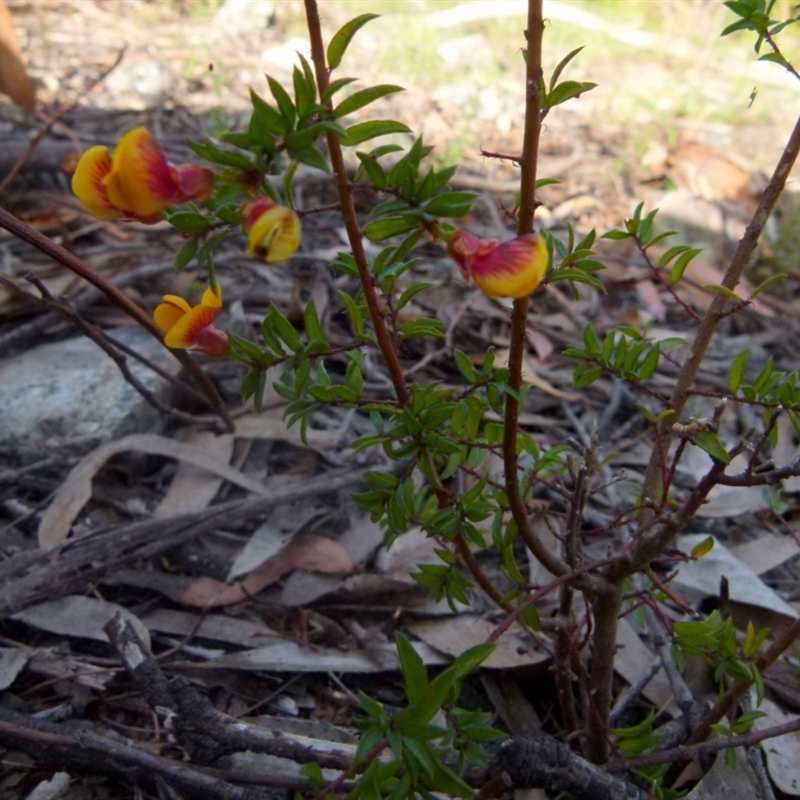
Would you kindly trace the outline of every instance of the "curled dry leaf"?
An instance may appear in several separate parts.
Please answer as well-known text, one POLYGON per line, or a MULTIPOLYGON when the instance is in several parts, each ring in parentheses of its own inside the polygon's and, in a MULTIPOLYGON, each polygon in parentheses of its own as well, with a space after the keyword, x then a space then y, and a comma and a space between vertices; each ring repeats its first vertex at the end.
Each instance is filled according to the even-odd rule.
POLYGON ((68 536, 71 525, 84 505, 91 497, 92 479, 109 458, 121 452, 132 450, 174 458, 194 465, 256 494, 264 494, 267 490, 263 484, 245 475, 225 462, 210 455, 206 450, 153 434, 135 434, 101 446, 85 457, 71 470, 63 484, 58 489, 53 500, 42 516, 38 531, 38 539, 41 546, 57 543, 68 536))
POLYGON ((277 553, 265 561, 242 580, 227 584, 209 577, 201 577, 191 583, 181 596, 181 603, 196 607, 215 607, 229 605, 246 599, 278 581, 282 576, 295 569, 304 569, 312 572, 335 573, 349 573, 353 567, 353 562, 345 549, 338 543, 330 539, 310 534, 303 534, 296 537, 277 553))

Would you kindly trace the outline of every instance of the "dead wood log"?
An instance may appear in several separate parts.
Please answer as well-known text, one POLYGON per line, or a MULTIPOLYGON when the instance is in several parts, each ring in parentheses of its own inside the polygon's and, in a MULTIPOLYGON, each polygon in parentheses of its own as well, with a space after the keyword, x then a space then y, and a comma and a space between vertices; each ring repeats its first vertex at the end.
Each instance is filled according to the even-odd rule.
POLYGON ((489 765, 488 774, 495 776, 506 775, 514 789, 535 788, 544 788, 553 793, 565 792, 576 800, 646 800, 648 794, 633 784, 609 773, 573 753, 568 746, 545 734, 539 734, 533 738, 512 740, 504 744, 489 765))
POLYGON ((246 723, 216 711, 207 699, 200 694, 183 675, 168 679, 130 623, 117 614, 105 627, 106 634, 121 656, 125 667, 151 707, 163 717, 163 724, 196 762, 213 765, 226 755, 248 751, 276 756, 300 764, 315 762, 322 767, 343 770, 349 768, 355 756, 355 747, 345 744, 312 740, 246 723))
POLYGON ((74 731, 63 725, 36 720, 0 706, 0 747, 24 752, 38 764, 89 774, 106 776, 127 786, 156 791, 165 784, 188 798, 200 800, 273 800, 280 796, 265 789, 251 786, 241 787, 207 774, 186 764, 159 756, 130 742, 115 741, 88 731, 74 731))

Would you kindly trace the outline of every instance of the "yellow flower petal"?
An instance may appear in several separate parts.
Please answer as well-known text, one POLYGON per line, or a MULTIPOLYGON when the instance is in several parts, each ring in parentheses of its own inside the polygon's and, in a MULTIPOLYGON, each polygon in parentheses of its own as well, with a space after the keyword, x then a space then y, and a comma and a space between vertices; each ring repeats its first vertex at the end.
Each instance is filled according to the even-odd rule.
POLYGON ((217 285, 216 293, 210 286, 205 290, 201 300, 201 305, 212 308, 220 309, 222 307, 221 288, 217 285))
MULTIPOLYGON (((185 309, 173 303, 166 302, 158 305, 153 313, 153 321, 158 329, 163 333, 169 333, 181 317, 185 315, 189 309, 188 302, 185 309)), ((163 300, 167 300, 166 296, 163 300)))
POLYGON ((101 219, 116 219, 124 215, 122 211, 110 202, 104 181, 112 168, 112 158, 105 146, 94 146, 84 153, 78 163, 72 179, 72 190, 87 210, 95 217, 101 219))
POLYGON ((301 232, 300 220, 294 211, 284 206, 273 206, 257 217, 249 231, 247 256, 256 254, 262 257, 269 263, 276 263, 288 260, 296 251, 300 244, 301 232))

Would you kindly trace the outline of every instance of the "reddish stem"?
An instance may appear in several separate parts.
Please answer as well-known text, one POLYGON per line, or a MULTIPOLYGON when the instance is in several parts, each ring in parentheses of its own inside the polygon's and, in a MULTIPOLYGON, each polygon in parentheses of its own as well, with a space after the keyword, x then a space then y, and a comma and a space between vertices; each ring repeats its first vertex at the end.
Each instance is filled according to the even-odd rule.
MULTIPOLYGON (((368 263, 356 214, 340 141, 336 133, 327 133, 326 137, 333 171, 335 177, 342 215, 377 341, 400 405, 404 407, 409 404, 409 395, 397 354, 391 342, 368 263)), ((329 85, 329 71, 326 64, 317 0, 304 0, 312 57, 320 96, 329 85)), ((327 105, 332 111, 332 102, 327 105)))

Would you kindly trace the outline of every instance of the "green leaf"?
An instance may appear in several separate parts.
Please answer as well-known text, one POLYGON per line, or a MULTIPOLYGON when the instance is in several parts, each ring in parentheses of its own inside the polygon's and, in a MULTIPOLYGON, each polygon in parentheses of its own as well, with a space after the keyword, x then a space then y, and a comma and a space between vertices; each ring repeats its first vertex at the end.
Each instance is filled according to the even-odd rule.
POLYGON ((382 241, 393 236, 413 230, 420 226, 420 220, 407 217, 391 217, 383 219, 376 220, 367 224, 364 229, 364 235, 372 242, 382 241))
POLYGON ((295 66, 293 70, 293 83, 296 105, 298 116, 302 119, 309 113, 315 104, 316 94, 316 84, 313 78, 313 72, 309 77, 309 74, 302 72, 295 66))
POLYGON ((362 123, 358 123, 347 128, 347 135, 340 139, 342 146, 355 146, 365 141, 381 136, 398 133, 410 133, 411 131, 409 127, 403 123, 391 120, 374 120, 362 123))
POLYGON ((733 360, 729 372, 728 381, 728 385, 730 392, 735 394, 738 390, 742 381, 747 361, 751 351, 750 347, 737 354, 733 360))
POLYGON ((755 299, 755 298, 773 285, 783 280, 789 276, 783 272, 779 274, 776 274, 766 279, 754 290, 750 296, 751 301, 755 299))
POLYGON ((657 344, 651 348, 647 355, 639 366, 636 372, 637 378, 640 380, 645 380, 653 374, 658 366, 660 354, 660 346, 657 344))
POLYGON ((398 92, 405 91, 403 87, 397 85, 383 84, 358 91, 343 100, 338 104, 333 111, 333 116, 336 118, 346 116, 382 97, 398 92))
POLYGON ((477 372, 475 367, 465 353, 458 349, 454 349, 454 360, 459 371, 464 378, 471 383, 474 383, 478 378, 477 372))
POLYGON ((291 129, 283 115, 261 98, 252 88, 250 92, 254 113, 264 125, 267 130, 272 134, 280 136, 285 136, 291 129))
POLYGON ((548 93, 542 104, 542 108, 551 108, 563 103, 572 98, 576 97, 585 92, 589 91, 598 85, 592 82, 564 81, 548 93))
POLYGON ((621 240, 631 238, 632 233, 619 230, 613 230, 605 233, 600 236, 604 239, 615 240, 621 240))
POLYGON ((713 549, 715 542, 714 538, 712 536, 708 536, 701 542, 692 549, 690 554, 693 559, 698 560, 702 558, 706 555, 713 549))
POLYGON ((293 160, 289 165, 284 174, 282 180, 284 195, 286 199, 286 204, 291 208, 295 207, 293 192, 293 179, 299 164, 298 160, 293 160))
POLYGON ((747 302, 742 298, 733 291, 722 285, 718 284, 705 284, 702 288, 722 295, 735 302, 743 303, 747 302))
POLYGON ((422 283, 418 283, 411 286, 403 292, 397 302, 396 306, 397 310, 401 310, 409 301, 419 293, 431 287, 434 284, 423 282, 422 283))
POLYGON ((374 156, 370 154, 359 151, 356 154, 359 159, 364 170, 371 181, 379 189, 383 189, 386 184, 386 175, 383 169, 374 156))
POLYGON ((584 45, 573 50, 562 59, 555 68, 551 77, 549 84, 549 92, 552 92, 561 74, 570 61, 581 52, 584 47, 584 45))
POLYGON ((198 249, 199 243, 197 238, 192 237, 186 241, 180 248, 177 253, 174 260, 174 268, 176 272, 181 272, 193 259, 198 249))
POLYGON ((285 120, 289 130, 293 129, 297 116, 297 111, 294 104, 286 91, 280 83, 270 76, 266 75, 271 92, 277 103, 281 114, 285 120))
POLYGON ((320 136, 326 133, 331 132, 339 134, 340 136, 345 134, 345 130, 337 124, 329 121, 323 121, 286 135, 284 141, 290 154, 306 150, 312 146, 320 136))
POLYGON ((776 52, 770 52, 763 55, 759 56, 758 61, 765 61, 777 63, 787 69, 789 69, 790 65, 788 61, 780 53, 776 52))
POLYGON ((425 207, 425 212, 432 215, 451 218, 456 217, 461 217, 468 213, 474 200, 477 196, 477 193, 465 191, 457 191, 455 192, 447 192, 439 195, 430 200, 425 207))
POLYGON ((358 30, 370 21, 379 17, 377 14, 363 14, 346 23, 332 38, 329 43, 326 54, 327 63, 330 71, 338 67, 347 48, 358 30))
POLYGON ((595 333, 590 323, 583 328, 583 342, 587 353, 591 355, 598 355, 600 352, 600 346, 595 333))
POLYGON ((340 78, 330 82, 330 83, 323 94, 321 99, 323 103, 327 104, 338 91, 356 80, 355 78, 340 78))
POLYGON ((298 333, 294 327, 281 313, 274 304, 269 311, 269 319, 279 337, 293 352, 298 353, 303 350, 303 343, 298 333))
POLYGON ((294 152, 294 158, 298 161, 328 174, 330 173, 330 167, 325 157, 318 151, 312 147, 300 152, 294 152))
POLYGON ((670 281, 674 284, 681 280, 686 268, 692 259, 702 251, 702 248, 689 248, 675 260, 670 272, 670 281))
POLYGON ((716 434, 711 431, 700 431, 691 438, 692 442, 710 455, 714 459, 723 463, 729 463, 729 456, 716 434))
POLYGON ((396 637, 396 644, 407 697, 412 704, 419 700, 428 687, 427 671, 421 658, 408 640, 398 631, 396 637))
POLYGON ((658 261, 658 266, 663 268, 667 266, 671 260, 678 255, 691 249, 688 245, 677 245, 670 248, 662 254, 658 261))
POLYGON ((602 368, 598 367, 587 367, 587 365, 581 365, 573 372, 573 387, 577 389, 581 389, 586 387, 592 383, 600 377, 602 373, 602 368))
POLYGON ((325 342, 325 335, 320 324, 316 310, 313 297, 307 304, 304 313, 304 327, 309 341, 317 340, 325 342))

